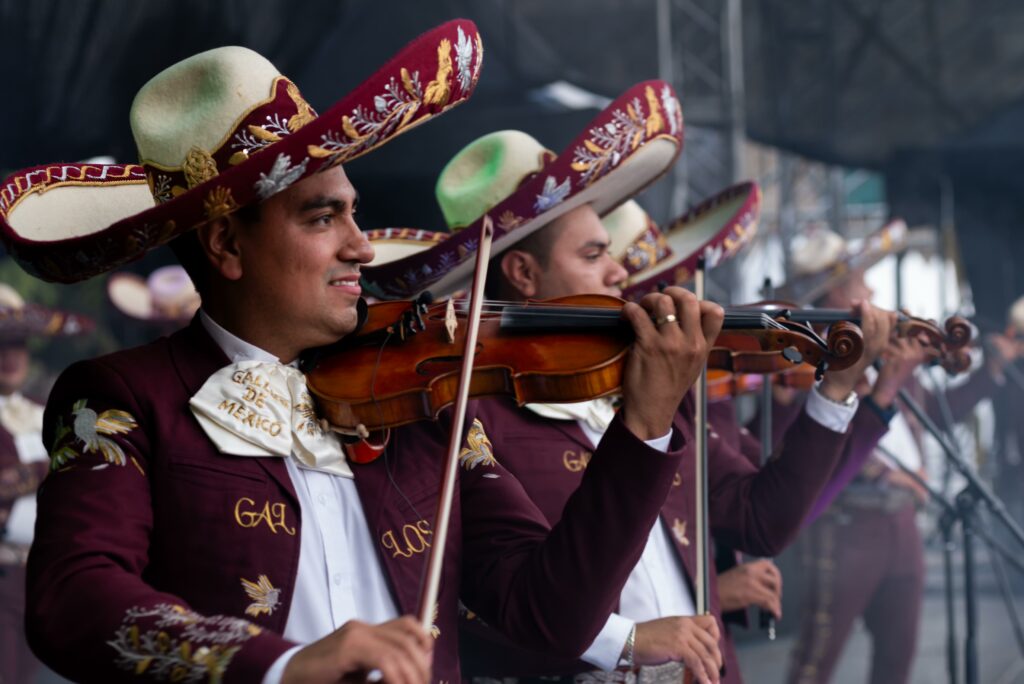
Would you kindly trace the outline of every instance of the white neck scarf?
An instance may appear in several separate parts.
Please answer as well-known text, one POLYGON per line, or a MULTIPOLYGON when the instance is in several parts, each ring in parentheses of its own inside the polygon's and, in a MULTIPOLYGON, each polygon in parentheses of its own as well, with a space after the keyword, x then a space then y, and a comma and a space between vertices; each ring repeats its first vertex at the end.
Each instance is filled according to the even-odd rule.
POLYGON ((281 364, 276 356, 236 336, 221 326, 201 308, 200 322, 218 346, 234 363, 212 375, 190 402, 190 407, 201 426, 220 451, 231 455, 292 457, 300 467, 318 470, 350 478, 352 474, 337 434, 323 430, 314 413, 314 403, 306 387, 304 376, 295 368, 281 364))
POLYGON ((600 435, 604 433, 614 418, 615 412, 613 401, 606 397, 583 402, 559 404, 537 403, 526 404, 525 408, 543 417, 558 420, 570 420, 581 421, 600 435))

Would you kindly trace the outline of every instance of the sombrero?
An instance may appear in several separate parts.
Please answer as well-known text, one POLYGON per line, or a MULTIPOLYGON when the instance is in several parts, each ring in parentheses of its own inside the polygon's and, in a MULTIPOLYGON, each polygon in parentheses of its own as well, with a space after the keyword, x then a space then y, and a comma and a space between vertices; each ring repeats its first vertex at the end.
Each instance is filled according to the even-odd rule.
MULTIPOLYGON (((623 297, 632 300, 639 299, 649 292, 656 292, 666 286, 683 285, 691 279, 700 257, 704 256, 706 268, 713 268, 736 254, 756 234, 761 204, 761 190, 755 182, 747 181, 730 187, 705 200, 672 222, 660 235, 666 246, 655 258, 650 258, 651 251, 644 244, 649 218, 638 216, 606 217, 605 223, 614 244, 619 235, 640 235, 640 243, 629 243, 638 262, 642 253, 648 255, 646 267, 632 274, 623 288, 623 297)), ((632 253, 627 249, 625 259, 632 253)))
POLYGON ((849 242, 830 230, 820 229, 811 232, 795 245, 791 255, 792 277, 775 289, 776 298, 802 305, 811 303, 855 273, 866 270, 888 255, 901 251, 905 245, 908 231, 906 223, 900 219, 893 219, 878 230, 862 239, 849 242))
POLYGON ((0 341, 23 340, 32 337, 47 337, 70 336, 90 333, 94 328, 94 322, 88 317, 58 310, 36 304, 26 304, 21 295, 9 285, 0 282, 0 341))
POLYGON ((107 294, 112 304, 122 313, 137 320, 156 323, 171 322, 185 323, 193 316, 200 305, 200 297, 184 268, 177 265, 170 265, 156 269, 146 278, 130 272, 118 272, 111 275, 107 282, 107 294))
POLYGON ((482 60, 482 43, 473 22, 455 19, 415 39, 383 67, 318 117, 294 85, 259 54, 242 47, 224 47, 201 53, 169 67, 147 83, 135 97, 130 118, 141 164, 50 164, 15 172, 0 187, 0 233, 9 251, 27 271, 47 280, 75 282, 119 266, 203 223, 265 199, 309 175, 356 158, 467 99, 475 88, 482 60))
POLYGON ((472 276, 473 262, 485 214, 491 217, 495 225, 494 256, 576 207, 590 203, 599 215, 607 213, 657 179, 670 168, 683 147, 683 124, 681 108, 673 90, 667 83, 654 80, 636 84, 602 111, 561 153, 554 154, 529 135, 518 131, 501 131, 481 137, 465 147, 446 165, 438 180, 436 193, 450 231, 447 237, 403 255, 393 250, 379 250, 373 262, 362 268, 364 289, 377 298, 410 298, 427 289, 436 295, 446 295, 462 288, 472 276))

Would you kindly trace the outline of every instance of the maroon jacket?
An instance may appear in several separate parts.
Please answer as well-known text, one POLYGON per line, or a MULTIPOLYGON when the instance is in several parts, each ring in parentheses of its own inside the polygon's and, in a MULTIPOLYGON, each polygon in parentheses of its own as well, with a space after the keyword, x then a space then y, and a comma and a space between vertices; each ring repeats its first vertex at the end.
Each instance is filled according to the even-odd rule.
MULTIPOLYGON (((40 489, 37 531, 29 562, 27 629, 34 652, 60 673, 79 682, 135 680, 137 671, 158 680, 193 674, 207 680, 222 671, 224 681, 258 682, 271 663, 292 645, 282 637, 297 571, 301 523, 299 505, 283 459, 220 455, 189 411, 187 401, 227 360, 196 319, 191 326, 153 344, 74 365, 61 376, 49 400, 43 435, 55 467, 40 489), (276 610, 245 615, 251 603, 241 580, 255 582, 264 575, 279 592, 276 610), (92 453, 77 436, 78 421, 87 426, 98 415, 102 426, 122 426, 92 453)), ((495 442, 494 459, 460 473, 439 601, 433 677, 452 682, 459 677, 455 631, 459 599, 513 639, 529 647, 565 655, 582 653, 599 631, 642 549, 682 457, 682 436, 674 435, 670 454, 653 452, 617 420, 594 460, 586 483, 566 506, 564 521, 552 530, 518 483, 500 464, 512 444, 495 442), (614 497, 618 506, 602 505, 614 497)), ((423 423, 394 431, 389 456, 353 469, 363 509, 398 607, 413 614, 430 541, 442 459, 447 444, 446 425, 423 423)))
MULTIPOLYGON (((768 465, 759 469, 730 442, 712 430, 708 442, 709 518, 714 534, 734 548, 756 555, 773 556, 791 542, 806 514, 837 463, 847 437, 823 427, 804 413, 798 418, 768 465)), ((528 493, 553 523, 566 513, 565 501, 592 475, 591 444, 575 421, 549 420, 504 400, 481 401, 477 415, 485 422, 495 443, 517 445, 501 462, 522 482, 528 493)), ((582 662, 555 661, 508 649, 470 620, 464 626, 462 649, 466 674, 496 676, 565 673, 594 668, 582 662)), ((695 566, 693 486, 694 448, 688 446, 660 516, 674 533, 674 546, 683 564, 691 592, 695 566)), ((676 414, 675 427, 692 446, 694 403, 689 394, 676 414)), ((741 682, 734 651, 728 642, 724 646, 728 682, 741 682)), ((711 608, 721 624, 716 579, 712 565, 711 582, 711 608)), ((602 504, 606 507, 618 509, 620 498, 617 493, 602 504)), ((610 548, 604 557, 606 563, 614 554, 610 548)))

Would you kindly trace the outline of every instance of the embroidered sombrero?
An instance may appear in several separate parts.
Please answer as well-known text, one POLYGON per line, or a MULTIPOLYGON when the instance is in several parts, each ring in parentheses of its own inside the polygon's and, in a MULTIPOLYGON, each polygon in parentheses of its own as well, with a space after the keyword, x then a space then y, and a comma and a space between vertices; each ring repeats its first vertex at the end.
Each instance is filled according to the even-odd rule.
POLYGON ((610 242, 608 250, 611 257, 620 263, 631 275, 648 268, 670 257, 673 253, 660 229, 639 203, 634 200, 629 200, 610 213, 600 219, 609 234, 610 242))
POLYGON ((107 282, 107 294, 112 304, 122 313, 134 319, 156 323, 169 322, 185 323, 192 318, 201 303, 200 296, 184 268, 177 265, 170 265, 156 269, 146 278, 130 272, 118 272, 111 275, 107 282))
POLYGON ((403 256, 391 251, 379 251, 373 262, 362 268, 364 287, 368 293, 381 299, 408 298, 428 289, 437 296, 447 295, 463 287, 471 277, 484 215, 490 215, 495 225, 494 255, 576 207, 590 203, 599 215, 607 213, 667 172, 683 147, 683 124, 681 108, 673 90, 665 81, 646 81, 634 86, 608 106, 560 154, 554 154, 529 135, 518 131, 498 131, 471 142, 446 165, 438 180, 436 194, 451 233, 444 239, 403 256))
POLYGON ((735 255, 756 234, 761 204, 761 193, 758 185, 753 181, 736 184, 705 200, 674 221, 660 235, 666 245, 665 249, 653 251, 644 245, 650 219, 636 215, 631 220, 632 226, 628 231, 622 226, 629 215, 604 223, 614 242, 623 231, 639 236, 640 243, 632 252, 639 263, 643 255, 650 264, 631 275, 623 289, 623 297, 632 300, 639 299, 649 292, 655 292, 666 286, 683 285, 692 278, 699 258, 704 256, 707 269, 712 268, 735 255), (652 254, 661 255, 652 260, 652 254))
POLYGON ((310 174, 356 158, 467 99, 475 88, 482 61, 482 42, 473 22, 455 19, 423 35, 404 48, 383 67, 318 117, 294 85, 259 54, 241 47, 224 47, 195 55, 162 71, 139 91, 132 106, 131 124, 142 164, 50 164, 16 172, 0 185, 0 232, 9 251, 27 271, 47 280, 74 282, 114 268, 200 224, 269 197, 310 174))
POLYGON ((848 242, 836 233, 826 229, 818 229, 805 236, 802 241, 796 245, 791 254, 792 277, 776 289, 776 298, 802 305, 811 303, 855 273, 868 269, 886 256, 900 251, 905 247, 907 236, 907 225, 902 219, 893 219, 878 230, 862 239, 848 242))
POLYGON ((58 310, 36 304, 27 304, 19 293, 13 287, 0 282, 0 341, 24 340, 31 337, 47 337, 70 336, 90 333, 94 328, 94 322, 88 317, 58 310))

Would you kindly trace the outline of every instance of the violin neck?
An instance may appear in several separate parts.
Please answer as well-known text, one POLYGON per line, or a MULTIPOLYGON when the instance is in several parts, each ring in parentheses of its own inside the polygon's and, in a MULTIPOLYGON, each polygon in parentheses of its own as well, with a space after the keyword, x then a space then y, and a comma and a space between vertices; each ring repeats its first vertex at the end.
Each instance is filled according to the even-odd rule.
MULTIPOLYGON (((514 330, 526 332, 604 330, 614 328, 630 328, 629 322, 622 317, 621 309, 598 307, 580 307, 549 305, 539 306, 526 304, 505 306, 501 313, 501 328, 505 330, 514 330)), ((736 309, 726 311, 723 326, 725 330, 763 329, 774 327, 772 317, 765 312, 736 309)))
MULTIPOLYGON (((774 309, 767 312, 777 317, 781 315, 785 318, 796 323, 813 324, 832 324, 845 321, 860 325, 860 317, 852 315, 849 310, 835 309, 797 309, 774 309)), ((726 312, 741 311, 744 309, 730 309, 726 312)), ((754 308, 747 310, 756 312, 760 309, 754 308)))

